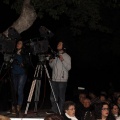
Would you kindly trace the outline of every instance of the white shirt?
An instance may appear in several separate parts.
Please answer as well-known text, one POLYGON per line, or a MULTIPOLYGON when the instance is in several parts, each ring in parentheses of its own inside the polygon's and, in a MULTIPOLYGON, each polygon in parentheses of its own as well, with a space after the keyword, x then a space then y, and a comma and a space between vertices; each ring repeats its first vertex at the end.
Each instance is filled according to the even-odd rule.
POLYGON ((78 120, 75 116, 73 117, 70 116, 66 113, 65 112, 66 117, 71 119, 72 120, 78 120))

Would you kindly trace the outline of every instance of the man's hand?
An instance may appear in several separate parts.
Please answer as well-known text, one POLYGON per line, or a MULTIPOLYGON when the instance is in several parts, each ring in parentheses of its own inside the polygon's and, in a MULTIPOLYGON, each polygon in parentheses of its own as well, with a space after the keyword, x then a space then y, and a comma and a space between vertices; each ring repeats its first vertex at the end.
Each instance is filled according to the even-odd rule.
POLYGON ((59 55, 59 58, 62 62, 64 59, 62 55, 59 55))
POLYGON ((53 62, 54 59, 50 59, 49 61, 50 63, 53 62))

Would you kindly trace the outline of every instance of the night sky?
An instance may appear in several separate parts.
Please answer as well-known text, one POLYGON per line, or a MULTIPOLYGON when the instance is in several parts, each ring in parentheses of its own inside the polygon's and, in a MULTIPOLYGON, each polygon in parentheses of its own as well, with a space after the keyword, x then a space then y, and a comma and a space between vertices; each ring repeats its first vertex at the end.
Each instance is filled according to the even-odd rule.
MULTIPOLYGON (((112 29, 114 29, 113 33, 109 34, 110 33, 104 33, 96 30, 96 31, 91 30, 87 28, 85 29, 80 37, 80 41, 78 41, 76 36, 75 38, 71 36, 71 32, 66 26, 67 22, 66 19, 64 19, 57 21, 48 18, 47 16, 42 19, 37 18, 33 25, 26 31, 21 34, 24 40, 28 40, 37 37, 39 37, 39 32, 38 30, 41 25, 45 26, 51 30, 54 34, 54 37, 49 40, 51 47, 55 50, 57 42, 57 40, 61 38, 65 39, 65 40, 67 44, 67 51, 70 55, 72 59, 72 68, 69 73, 69 78, 67 91, 68 97, 69 95, 68 100, 70 98, 69 94, 74 94, 74 91, 77 91, 77 87, 85 87, 87 91, 94 90, 95 90, 99 92, 103 90, 107 90, 108 92, 108 87, 117 91, 119 90, 120 80, 120 63, 120 34, 120 30, 119 26, 120 26, 119 20, 120 22, 120 17, 118 17, 119 11, 119 10, 116 11, 111 11, 108 15, 106 11, 106 17, 108 21, 108 25, 110 24, 112 25, 112 29), (78 43, 80 43, 79 45, 78 47, 78 43)), ((2 32, 13 23, 16 19, 18 15, 16 14, 14 10, 10 10, 9 6, 4 5, 0 5, 0 32, 2 32)), ((31 79, 28 82, 28 86, 26 87, 30 87, 31 79)), ((45 83, 43 81, 43 89, 45 83)), ((33 60, 33 65, 35 61, 36 60, 33 60)), ((48 69, 51 71, 48 65, 48 69)), ((34 70, 30 70, 33 72, 34 74, 34 70)))

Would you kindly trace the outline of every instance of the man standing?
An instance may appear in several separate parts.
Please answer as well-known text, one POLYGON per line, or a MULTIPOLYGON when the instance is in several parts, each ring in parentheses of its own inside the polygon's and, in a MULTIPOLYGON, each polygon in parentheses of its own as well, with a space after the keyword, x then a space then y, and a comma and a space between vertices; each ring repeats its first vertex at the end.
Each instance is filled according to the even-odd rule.
POLYGON ((57 57, 54 58, 56 59, 51 59, 49 62, 49 64, 52 69, 52 80, 51 82, 55 97, 56 97, 56 101, 55 100, 53 94, 51 90, 51 93, 50 98, 52 106, 51 111, 47 112, 48 113, 55 112, 53 113, 57 113, 59 112, 58 108, 59 110, 60 108, 60 112, 63 112, 63 105, 65 101, 65 94, 67 85, 68 77, 68 73, 71 68, 71 57, 65 52, 66 48, 64 47, 64 43, 61 41, 59 41, 57 47, 58 53, 57 57), (56 102, 58 103, 59 108, 57 106, 56 102))

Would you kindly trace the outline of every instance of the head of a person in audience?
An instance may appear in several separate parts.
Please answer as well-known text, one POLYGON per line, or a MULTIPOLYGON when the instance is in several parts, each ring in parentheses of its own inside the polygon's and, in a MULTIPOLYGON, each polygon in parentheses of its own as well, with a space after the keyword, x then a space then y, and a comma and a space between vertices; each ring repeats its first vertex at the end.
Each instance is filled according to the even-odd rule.
POLYGON ((107 96, 104 94, 100 94, 99 98, 101 102, 107 102, 107 96))
POLYGON ((71 117, 74 117, 75 115, 75 103, 71 101, 66 101, 64 104, 63 110, 64 108, 64 113, 71 117))
POLYGON ((86 97, 87 96, 85 92, 81 92, 80 94, 79 92, 79 102, 83 104, 83 102, 86 97))
POLYGON ((12 120, 10 118, 6 116, 0 115, 0 120, 12 120))
POLYGON ((83 102, 83 105, 85 108, 89 108, 91 105, 91 100, 89 98, 85 98, 83 102))
POLYGON ((116 100, 118 106, 120 107, 120 96, 118 96, 117 98, 117 102, 116 100))
POLYGON ((110 108, 112 113, 115 117, 118 117, 120 113, 120 110, 117 104, 111 104, 110 108))
POLYGON ((95 105, 95 109, 94 114, 95 112, 95 118, 98 119, 107 120, 107 118, 109 115, 109 107, 108 103, 104 102, 100 102, 102 103, 99 103, 95 105))
POLYGON ((53 114, 50 114, 45 117, 44 120, 64 120, 62 116, 59 114, 55 114, 57 113, 53 114))
POLYGON ((89 95, 90 99, 95 99, 96 98, 96 94, 93 92, 89 92, 89 95))

